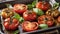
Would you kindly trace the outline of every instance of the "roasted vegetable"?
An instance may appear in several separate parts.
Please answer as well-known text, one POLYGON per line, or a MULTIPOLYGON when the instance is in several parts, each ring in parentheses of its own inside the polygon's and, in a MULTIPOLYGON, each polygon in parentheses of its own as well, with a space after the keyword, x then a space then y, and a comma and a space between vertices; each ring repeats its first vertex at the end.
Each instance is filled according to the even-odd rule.
POLYGON ((25 21, 22 23, 22 27, 24 31, 28 31, 29 33, 29 31, 33 31, 37 29, 38 27, 38 23, 36 22, 25 21))
POLYGON ((4 26, 6 30, 12 31, 17 29, 19 24, 19 21, 17 19, 13 18, 8 18, 4 20, 4 26))
POLYGON ((41 1, 36 4, 36 8, 38 8, 45 11, 49 9, 50 8, 50 4, 47 2, 43 1, 41 2, 41 1))
POLYGON ((47 9, 46 15, 49 15, 53 17, 57 17, 59 15, 59 11, 57 9, 55 10, 49 9, 48 11, 47 9))
POLYGON ((8 8, 6 8, 2 10, 1 14, 3 18, 5 18, 12 17, 14 14, 13 10, 8 8))
POLYGON ((23 16, 24 20, 28 21, 32 21, 36 19, 36 17, 37 17, 35 12, 31 11, 27 11, 23 13, 23 16))
POLYGON ((57 20, 60 24, 60 15, 57 19, 57 20))
POLYGON ((17 13, 21 15, 27 10, 27 5, 23 4, 15 4, 13 8, 13 10, 17 13))
POLYGON ((53 17, 52 17, 48 15, 43 15, 39 17, 38 18, 38 23, 41 24, 47 24, 50 28, 54 23, 53 17))

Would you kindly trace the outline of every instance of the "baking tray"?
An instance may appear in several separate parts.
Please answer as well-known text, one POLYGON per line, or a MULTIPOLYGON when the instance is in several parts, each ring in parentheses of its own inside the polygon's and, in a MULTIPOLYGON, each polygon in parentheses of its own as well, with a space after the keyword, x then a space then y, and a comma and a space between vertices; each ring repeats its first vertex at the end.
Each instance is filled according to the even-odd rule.
MULTIPOLYGON (((20 34, 28 34, 39 33, 45 32, 52 31, 56 29, 60 28, 60 26, 56 26, 45 29, 42 29, 29 32, 23 32, 21 26, 17 27, 19 28, 20 34)), ((6 8, 6 4, 5 6, 6 3, 13 5, 17 3, 22 3, 27 4, 33 2, 35 0, 17 0, 19 1, 14 1, 2 2, 0 4, 0 9, 6 8)), ((2 19, 0 15, 0 19, 2 21, 1 19, 2 19)), ((49 0, 45 0, 48 1, 49 3, 49 0)), ((59 2, 58 0, 56 1, 59 2)), ((1 23, 2 23, 3 22, 1 22, 1 23)))

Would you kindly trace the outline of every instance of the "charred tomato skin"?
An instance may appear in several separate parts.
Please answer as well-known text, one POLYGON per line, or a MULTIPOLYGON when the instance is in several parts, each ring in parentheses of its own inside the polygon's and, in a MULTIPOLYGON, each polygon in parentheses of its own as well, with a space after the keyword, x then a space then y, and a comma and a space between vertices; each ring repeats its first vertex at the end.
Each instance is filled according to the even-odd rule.
POLYGON ((36 8, 38 8, 45 11, 49 9, 50 8, 50 4, 49 3, 44 1, 45 2, 41 1, 36 4, 36 8))
POLYGON ((11 23, 10 20, 12 19, 8 18, 6 20, 5 18, 4 25, 5 29, 11 31, 16 30, 18 28, 19 22, 18 20, 14 18, 11 23))
POLYGON ((41 24, 47 24, 48 26, 52 26, 54 23, 53 18, 51 16, 47 15, 43 15, 39 17, 38 18, 38 23, 41 24))

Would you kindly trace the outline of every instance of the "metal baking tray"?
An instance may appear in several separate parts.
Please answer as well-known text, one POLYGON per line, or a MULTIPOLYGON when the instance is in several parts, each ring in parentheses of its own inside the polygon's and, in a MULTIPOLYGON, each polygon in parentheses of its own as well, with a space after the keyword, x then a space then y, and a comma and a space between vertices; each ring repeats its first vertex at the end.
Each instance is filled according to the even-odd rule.
MULTIPOLYGON (((46 32, 55 30, 56 29, 60 28, 60 26, 56 26, 45 29, 42 29, 29 32, 23 32, 21 26, 18 27, 18 28, 20 32, 20 34, 31 34, 36 33, 34 34, 39 33, 46 32)), ((14 1, 2 2, 0 4, 0 9, 6 8, 6 4, 5 6, 6 3, 13 5, 18 3, 22 3, 27 4, 33 2, 35 0, 17 0, 19 1, 14 1)), ((0 15, 0 22, 1 20, 0 25, 2 23, 2 19, 0 15)), ((49 0, 45 0, 48 1, 49 3, 49 0)), ((59 2, 58 0, 56 1, 59 2)), ((1 29, 3 30, 2 27, 1 29)))

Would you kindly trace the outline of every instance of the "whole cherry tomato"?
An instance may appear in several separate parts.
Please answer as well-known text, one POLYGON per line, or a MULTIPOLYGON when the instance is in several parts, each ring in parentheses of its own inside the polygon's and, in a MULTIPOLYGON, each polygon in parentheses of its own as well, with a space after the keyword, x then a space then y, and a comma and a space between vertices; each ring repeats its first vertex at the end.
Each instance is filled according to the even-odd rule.
POLYGON ((47 24, 48 26, 52 26, 54 24, 53 19, 51 16, 47 15, 43 15, 39 17, 38 18, 38 23, 41 24, 47 24))
POLYGON ((38 23, 36 22, 32 22, 26 21, 22 23, 22 27, 24 31, 33 31, 37 29, 38 27, 38 23))
POLYGON ((45 11, 49 9, 50 5, 48 2, 40 2, 42 1, 38 2, 36 5, 36 8, 38 8, 45 11))
POLYGON ((4 20, 4 26, 6 30, 8 30, 12 31, 17 29, 19 24, 19 21, 16 19, 15 18, 11 20, 12 19, 8 18, 4 20))
POLYGON ((13 8, 15 12, 19 14, 23 14, 27 9, 27 5, 23 4, 15 4, 13 8))
POLYGON ((36 18, 36 13, 32 11, 27 11, 23 13, 23 16, 24 20, 31 21, 35 20, 36 18))

